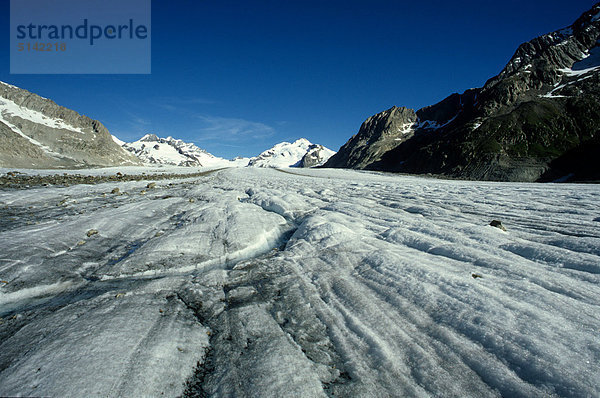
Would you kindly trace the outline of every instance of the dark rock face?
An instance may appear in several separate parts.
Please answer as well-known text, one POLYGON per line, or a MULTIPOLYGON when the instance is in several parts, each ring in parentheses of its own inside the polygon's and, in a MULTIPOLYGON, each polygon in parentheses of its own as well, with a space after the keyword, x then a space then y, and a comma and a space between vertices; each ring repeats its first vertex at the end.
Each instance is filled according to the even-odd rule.
POLYGON ((365 168, 375 162, 379 161, 384 154, 398 146, 400 143, 410 137, 414 132, 413 128, 417 118, 416 114, 412 109, 393 107, 392 108, 371 117, 366 120, 362 125, 358 133, 351 138, 336 154, 330 158, 324 167, 365 168))
POLYGON ((70 168, 95 167, 139 164, 138 160, 129 154, 114 142, 107 129, 99 122, 60 106, 50 100, 10 85, 0 82, 0 167, 43 168, 70 168))
POLYGON ((331 152, 322 145, 314 144, 309 147, 309 148, 306 154, 304 155, 299 164, 299 167, 305 168, 309 168, 319 166, 325 163, 331 152))
POLYGON ((510 181, 550 181, 558 179, 573 181, 600 180, 600 158, 597 150, 600 146, 600 3, 585 13, 570 27, 537 38, 520 46, 513 57, 500 74, 489 80, 482 88, 469 90, 462 94, 454 94, 437 104, 418 110, 411 132, 397 141, 389 142, 380 125, 367 122, 374 118, 384 118, 388 111, 370 118, 360 129, 325 166, 368 169, 420 174, 429 173, 458 178, 510 181))

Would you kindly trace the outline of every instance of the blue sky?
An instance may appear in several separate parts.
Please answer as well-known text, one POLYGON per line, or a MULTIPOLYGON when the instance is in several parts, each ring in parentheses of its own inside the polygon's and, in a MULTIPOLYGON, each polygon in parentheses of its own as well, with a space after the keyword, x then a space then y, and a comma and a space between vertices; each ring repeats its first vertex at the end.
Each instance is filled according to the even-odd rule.
POLYGON ((489 1, 428 2, 328 0, 278 1, 243 1, 157 0, 152 2, 152 73, 148 75, 18 75, 9 73, 9 1, 1 0, 0 23, 4 32, 0 41, 0 80, 19 86, 100 121, 114 134, 125 141, 134 141, 149 131, 163 137, 168 135, 194 142, 219 157, 253 156, 276 143, 303 137, 336 150, 354 134, 366 118, 394 105, 418 108, 440 101, 449 94, 480 86, 501 70, 521 43, 540 35, 569 25, 596 2, 579 0, 505 1, 501 3, 489 1))

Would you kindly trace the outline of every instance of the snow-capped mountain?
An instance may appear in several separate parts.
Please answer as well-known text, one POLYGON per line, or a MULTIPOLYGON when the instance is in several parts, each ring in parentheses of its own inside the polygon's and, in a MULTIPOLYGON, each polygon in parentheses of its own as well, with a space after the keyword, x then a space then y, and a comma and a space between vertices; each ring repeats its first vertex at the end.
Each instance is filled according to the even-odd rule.
POLYGON ((327 162, 328 159, 336 153, 323 145, 313 144, 309 148, 305 155, 303 157, 300 162, 299 167, 307 168, 320 166, 327 162))
POLYGON ((275 168, 286 167, 314 167, 324 164, 335 152, 321 145, 312 144, 308 139, 301 138, 292 143, 286 142, 280 143, 262 153, 256 157, 250 159, 248 166, 253 167, 271 167, 275 168))
POLYGON ((316 167, 324 164, 335 152, 321 145, 314 144, 303 138, 299 139, 292 143, 282 142, 252 158, 239 157, 229 160, 215 156, 193 144, 171 137, 161 138, 154 134, 147 134, 138 141, 126 143, 114 136, 113 140, 127 150, 138 157, 143 163, 195 167, 271 167, 275 168, 290 167, 316 167))
MULTIPOLYGON (((147 134, 139 140, 134 142, 120 144, 126 149, 138 157, 143 162, 147 164, 154 164, 199 167, 226 166, 234 166, 240 161, 230 161, 213 155, 193 144, 171 137, 161 138, 154 134, 147 134)), ((115 137, 116 142, 123 142, 115 137)))
POLYGON ((53 101, 6 83, 0 82, 0 167, 43 168, 72 168, 129 165, 137 165, 139 161, 113 142, 107 129, 100 123, 76 112, 58 105, 53 101))
POLYGON ((115 135, 111 135, 114 142, 118 144, 118 145, 122 147, 127 143, 114 136, 115 135))

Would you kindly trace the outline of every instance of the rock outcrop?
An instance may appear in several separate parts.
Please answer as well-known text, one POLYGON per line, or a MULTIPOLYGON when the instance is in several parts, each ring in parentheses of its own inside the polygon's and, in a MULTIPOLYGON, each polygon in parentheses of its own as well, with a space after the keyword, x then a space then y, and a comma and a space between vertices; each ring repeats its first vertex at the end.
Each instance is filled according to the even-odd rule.
POLYGON ((380 160, 383 155, 389 151, 397 147, 401 143, 413 135, 417 117, 413 109, 394 107, 369 118, 361 126, 359 132, 355 135, 327 162, 325 167, 366 168, 371 164, 380 160))
POLYGON ((302 158, 299 164, 299 167, 306 168, 316 167, 322 165, 335 153, 322 145, 312 144, 306 153, 302 158))

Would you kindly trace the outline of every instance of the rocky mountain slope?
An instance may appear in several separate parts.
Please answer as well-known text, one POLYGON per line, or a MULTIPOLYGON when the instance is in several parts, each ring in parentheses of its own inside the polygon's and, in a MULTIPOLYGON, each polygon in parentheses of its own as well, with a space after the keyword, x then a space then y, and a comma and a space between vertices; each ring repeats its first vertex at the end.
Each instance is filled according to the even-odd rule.
POLYGON ((136 158, 125 151, 114 142, 106 128, 99 122, 58 105, 52 101, 11 85, 0 82, 0 167, 31 168, 75 168, 124 165, 133 165, 141 163, 136 158))
POLYGON ((597 155, 600 151, 600 2, 590 10, 584 13, 572 26, 537 38, 520 46, 513 57, 500 74, 490 79, 482 88, 472 89, 460 94, 453 94, 439 103, 416 111, 394 107, 366 120, 358 132, 324 166, 366 169, 422 174, 427 173, 470 179, 516 181, 550 181, 558 179, 571 181, 600 180, 600 161, 597 155))
POLYGON ((248 166, 255 167, 314 167, 324 164, 335 152, 321 145, 312 144, 308 139, 301 138, 292 143, 286 142, 282 142, 263 152, 258 156, 250 159, 248 166))

